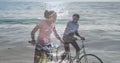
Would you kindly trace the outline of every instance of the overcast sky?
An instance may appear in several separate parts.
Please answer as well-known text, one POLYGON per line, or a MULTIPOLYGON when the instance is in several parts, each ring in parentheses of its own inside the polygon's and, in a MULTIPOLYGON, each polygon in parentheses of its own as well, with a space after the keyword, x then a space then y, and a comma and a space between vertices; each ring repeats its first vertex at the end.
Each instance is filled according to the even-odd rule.
POLYGON ((0 0, 1 1, 16 1, 29 2, 42 2, 40 1, 48 2, 57 1, 68 2, 72 2, 76 1, 81 2, 120 2, 120 0, 0 0))

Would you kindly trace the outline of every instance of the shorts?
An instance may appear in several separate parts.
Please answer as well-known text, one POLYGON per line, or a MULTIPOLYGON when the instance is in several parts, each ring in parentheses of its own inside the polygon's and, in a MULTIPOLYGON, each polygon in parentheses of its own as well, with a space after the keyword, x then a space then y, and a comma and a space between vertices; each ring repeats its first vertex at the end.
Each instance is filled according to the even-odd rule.
POLYGON ((75 41, 74 38, 76 38, 70 35, 65 35, 67 36, 63 36, 64 43, 65 42, 74 42, 75 41))
POLYGON ((50 48, 52 47, 50 43, 49 45, 36 45, 35 50, 36 51, 40 52, 41 51, 50 52, 50 48))

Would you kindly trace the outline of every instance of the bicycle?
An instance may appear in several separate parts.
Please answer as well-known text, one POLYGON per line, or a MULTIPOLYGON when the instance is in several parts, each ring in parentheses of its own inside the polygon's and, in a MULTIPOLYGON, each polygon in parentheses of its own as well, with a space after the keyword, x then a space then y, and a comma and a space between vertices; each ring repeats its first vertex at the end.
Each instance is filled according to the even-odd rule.
MULTIPOLYGON (((60 57, 61 54, 62 54, 62 52, 64 52, 64 51, 58 52, 60 48, 63 46, 57 46, 57 45, 52 44, 52 47, 49 48, 45 46, 39 45, 41 50, 42 49, 42 53, 41 54, 40 60, 39 63, 52 63, 54 61, 55 63, 59 61, 60 57), (46 53, 47 51, 50 50, 50 53, 48 53, 49 54, 49 57, 47 57, 46 53), (61 53, 61 54, 58 53, 61 53), (59 54, 59 55, 58 54, 59 54)), ((28 41, 28 43, 31 43, 31 41, 28 41)), ((63 50, 63 49, 62 50, 63 50)))
POLYGON ((66 56, 63 62, 61 63, 103 63, 103 61, 97 56, 93 54, 87 54, 85 48, 85 46, 83 40, 82 41, 82 46, 79 54, 78 55, 73 57, 74 56, 72 56, 70 51, 68 52, 66 52, 66 56))

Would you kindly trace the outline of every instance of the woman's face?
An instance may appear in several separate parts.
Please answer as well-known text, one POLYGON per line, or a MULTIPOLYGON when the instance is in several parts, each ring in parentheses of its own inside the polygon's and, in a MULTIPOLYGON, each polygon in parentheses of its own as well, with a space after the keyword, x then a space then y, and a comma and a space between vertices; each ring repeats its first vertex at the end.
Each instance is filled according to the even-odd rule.
POLYGON ((57 16, 56 12, 54 15, 50 16, 49 20, 52 22, 55 22, 57 17, 57 16))
POLYGON ((79 17, 75 16, 73 16, 73 22, 77 23, 79 19, 79 17))

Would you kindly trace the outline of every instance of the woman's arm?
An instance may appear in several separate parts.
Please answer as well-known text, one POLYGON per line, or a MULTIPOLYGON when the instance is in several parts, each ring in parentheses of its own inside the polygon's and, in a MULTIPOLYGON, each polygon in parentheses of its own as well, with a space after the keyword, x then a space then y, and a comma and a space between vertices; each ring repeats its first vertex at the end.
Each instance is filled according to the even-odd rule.
POLYGON ((31 32, 31 38, 32 40, 30 41, 35 42, 35 32, 39 29, 38 25, 36 25, 31 32))
POLYGON ((55 37, 59 40, 61 40, 59 41, 63 43, 62 39, 60 37, 57 32, 55 26, 53 30, 55 37))

